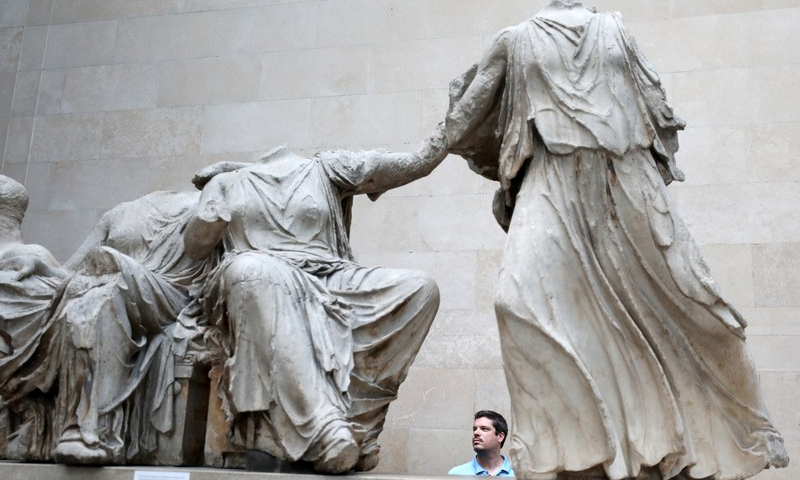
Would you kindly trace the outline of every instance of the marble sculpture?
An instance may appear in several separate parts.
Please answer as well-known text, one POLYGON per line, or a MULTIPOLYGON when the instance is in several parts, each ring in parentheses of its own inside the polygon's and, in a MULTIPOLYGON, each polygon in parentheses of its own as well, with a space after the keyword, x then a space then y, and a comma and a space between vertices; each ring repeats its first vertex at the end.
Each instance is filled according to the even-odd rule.
POLYGON ((388 409, 433 320, 439 301, 437 286, 423 273, 355 264, 348 239, 352 196, 365 193, 374 199, 386 191, 425 176, 451 152, 465 158, 473 170, 500 183, 492 210, 508 235, 495 303, 506 375, 513 408, 511 455, 516 474, 522 479, 742 479, 789 462, 780 434, 771 423, 745 342, 745 319, 721 296, 696 245, 673 206, 665 186, 684 177, 674 159, 684 122, 672 112, 658 77, 626 31, 618 14, 597 14, 574 0, 555 0, 532 18, 500 32, 479 62, 451 83, 447 120, 411 153, 332 151, 304 159, 281 146, 253 164, 220 162, 200 170, 193 181, 202 192, 157 192, 110 210, 63 268, 44 247, 23 244, 20 229, 28 198, 23 185, 0 175, 0 457, 84 464, 148 464, 184 419, 177 418, 176 361, 185 361, 220 373, 214 390, 228 443, 238 451, 259 450, 290 462, 306 461, 320 474, 374 469, 378 461, 378 439, 388 409))
POLYGON ((0 457, 27 460, 44 460, 49 458, 53 435, 52 423, 50 418, 54 405, 53 395, 47 395, 55 382, 59 352, 59 336, 53 313, 54 306, 62 291, 67 275, 49 251, 39 245, 22 243, 21 226, 28 203, 28 195, 23 185, 8 177, 0 175, 0 457))
POLYGON ((66 463, 107 464, 144 463, 157 447, 156 432, 170 432, 174 422, 172 386, 174 382, 175 358, 185 355, 190 330, 196 327, 200 311, 197 296, 211 263, 211 259, 194 259, 186 255, 182 234, 197 204, 200 192, 155 192, 134 201, 120 204, 104 215, 78 250, 63 266, 72 274, 54 315, 63 337, 54 425, 59 435, 53 455, 55 461, 66 463))
POLYGON ((373 469, 379 461, 378 439, 389 407, 429 329, 438 308, 438 287, 422 272, 356 265, 348 241, 351 196, 364 193, 375 199, 384 192, 429 174, 447 155, 442 124, 412 153, 331 151, 303 159, 281 146, 253 164, 219 162, 199 171, 193 181, 202 192, 158 192, 119 205, 104 215, 81 247, 61 268, 43 247, 22 244, 19 228, 27 201, 25 188, 4 176, 0 185, 0 301, 0 426, 13 440, 0 445, 0 457, 82 464, 155 464, 159 443, 176 428, 176 361, 217 364, 223 373, 218 390, 230 445, 239 451, 260 450, 289 462, 306 461, 320 474, 373 469))
POLYGON ((513 411, 510 451, 516 475, 526 479, 549 479, 564 475, 617 480, 638 478, 739 480, 788 462, 782 438, 769 419, 760 390, 758 376, 745 344, 745 320, 720 294, 698 249, 674 207, 665 186, 684 177, 673 159, 684 122, 672 112, 658 77, 626 31, 618 14, 598 14, 571 0, 555 0, 530 19, 500 32, 478 63, 451 84, 451 101, 446 124, 449 150, 466 158, 475 171, 500 183, 493 212, 508 234, 495 300, 505 370, 513 411))
POLYGON ((390 401, 394 399, 438 309, 438 289, 430 278, 419 272, 358 266, 354 263, 347 235, 350 202, 353 194, 377 195, 428 174, 446 155, 441 127, 413 153, 325 151, 307 160, 282 147, 274 150, 258 163, 218 173, 212 171, 184 235, 188 255, 203 259, 220 246, 223 255, 204 286, 204 308, 209 322, 220 327, 225 334, 224 400, 231 419, 233 443, 287 459, 313 462, 315 471, 330 473, 372 469, 378 464, 378 439, 390 401))

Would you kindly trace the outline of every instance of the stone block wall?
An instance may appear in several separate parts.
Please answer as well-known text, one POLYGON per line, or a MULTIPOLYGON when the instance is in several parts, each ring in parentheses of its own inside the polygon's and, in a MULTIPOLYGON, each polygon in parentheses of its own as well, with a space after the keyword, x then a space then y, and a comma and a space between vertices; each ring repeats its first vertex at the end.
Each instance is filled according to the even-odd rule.
MULTIPOLYGON (((101 214, 112 206, 155 190, 192 188, 189 179, 197 168, 221 159, 249 160, 283 142, 302 155, 329 148, 408 150, 442 119, 447 103, 447 83, 475 62, 495 32, 535 14, 543 0, 5 0, 0 3, 0 172, 26 184, 32 198, 24 229, 27 241, 44 244, 62 261, 69 257, 101 214)), ((761 473, 757 479, 792 479, 800 476, 800 258, 800 92, 800 0, 586 0, 601 11, 620 10, 630 31, 662 77, 675 110, 688 121, 678 159, 688 181, 669 187, 725 295, 749 318, 748 342, 759 369, 768 405, 796 461, 788 470, 761 473)), ((461 158, 453 156, 428 178, 385 195, 375 203, 359 198, 354 208, 353 247, 361 263, 423 269, 436 277, 442 292, 442 309, 387 419, 380 472, 441 473, 470 457, 471 413, 484 407, 510 414, 491 299, 505 237, 489 213, 493 185, 470 172, 461 158)))

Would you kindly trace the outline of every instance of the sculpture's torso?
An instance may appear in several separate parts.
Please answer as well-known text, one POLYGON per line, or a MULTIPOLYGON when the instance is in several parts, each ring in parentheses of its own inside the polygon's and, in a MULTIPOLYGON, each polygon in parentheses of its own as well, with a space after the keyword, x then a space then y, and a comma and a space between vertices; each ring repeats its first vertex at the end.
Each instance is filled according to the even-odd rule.
POLYGON ((202 261, 193 260, 185 254, 182 231, 193 212, 199 196, 199 192, 155 192, 137 200, 120 204, 106 215, 107 225, 106 236, 102 244, 130 257, 147 269, 164 276, 176 283, 186 285, 192 282, 202 268, 202 261))
POLYGON ((549 151, 559 154, 568 154, 579 148, 603 149, 620 156, 631 149, 649 147, 656 129, 651 125, 632 74, 624 33, 614 15, 594 14, 583 25, 567 26, 550 19, 537 16, 519 26, 514 43, 515 53, 527 56, 526 48, 530 48, 531 61, 517 62, 525 69, 527 96, 531 106, 530 116, 549 151))
POLYGON ((253 250, 278 252, 289 257, 315 257, 321 259, 340 259, 335 217, 338 207, 333 196, 333 188, 318 161, 294 156, 289 156, 269 160, 231 173, 220 175, 218 180, 224 191, 224 201, 231 212, 231 220, 224 238, 225 251, 253 250))

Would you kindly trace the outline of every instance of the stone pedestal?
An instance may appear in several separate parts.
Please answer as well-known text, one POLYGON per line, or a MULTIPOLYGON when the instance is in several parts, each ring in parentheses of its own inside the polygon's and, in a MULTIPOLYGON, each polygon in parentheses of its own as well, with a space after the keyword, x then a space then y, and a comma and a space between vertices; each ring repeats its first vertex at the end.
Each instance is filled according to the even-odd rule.
POLYGON ((209 373, 210 381, 210 395, 208 395, 208 407, 207 420, 205 431, 205 445, 202 464, 207 467, 243 468, 246 464, 246 452, 240 451, 229 442, 227 436, 229 427, 222 406, 222 401, 217 393, 222 373, 221 367, 215 365, 209 373))
POLYGON ((290 473, 271 473, 240 470, 201 468, 143 467, 83 467, 52 464, 31 464, 0 461, 0 479, 7 480, 122 480, 283 480, 311 480, 357 478, 361 480, 396 480, 412 478, 418 480, 444 480, 453 477, 439 476, 426 476, 406 474, 376 474, 364 473, 342 476, 331 476, 290 473))
POLYGON ((159 449, 155 457, 155 464, 160 465, 200 465, 203 453, 203 432, 205 432, 209 398, 209 383, 207 367, 178 362, 175 367, 176 384, 179 388, 175 400, 175 429, 167 434, 159 434, 158 441, 159 449))

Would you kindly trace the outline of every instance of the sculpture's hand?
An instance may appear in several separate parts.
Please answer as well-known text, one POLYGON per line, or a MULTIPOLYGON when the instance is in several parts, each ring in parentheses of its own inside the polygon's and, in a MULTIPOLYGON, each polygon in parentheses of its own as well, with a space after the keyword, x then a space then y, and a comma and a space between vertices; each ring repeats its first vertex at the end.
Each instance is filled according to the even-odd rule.
POLYGON ((424 147, 421 153, 423 156, 427 156, 435 158, 439 157, 443 158, 447 156, 448 144, 446 134, 445 122, 441 121, 426 139, 423 143, 424 147))
POLYGON ((61 278, 66 278, 67 274, 60 269, 54 268, 47 264, 40 258, 35 255, 29 254, 22 254, 6 259, 0 262, 0 270, 14 272, 12 277, 14 281, 22 281, 35 274, 43 276, 61 278))
POLYGON ((0 270, 11 272, 13 272, 12 278, 16 281, 21 281, 31 276, 36 268, 34 257, 27 255, 20 255, 5 259, 0 264, 0 270))

